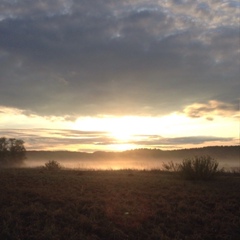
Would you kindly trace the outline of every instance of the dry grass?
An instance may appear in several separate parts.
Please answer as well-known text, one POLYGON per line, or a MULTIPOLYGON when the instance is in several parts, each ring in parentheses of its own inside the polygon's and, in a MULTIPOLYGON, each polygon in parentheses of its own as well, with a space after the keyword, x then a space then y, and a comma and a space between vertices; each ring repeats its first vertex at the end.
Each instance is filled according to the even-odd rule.
POLYGON ((240 239, 240 193, 239 189, 240 179, 237 175, 218 176, 213 182, 189 182, 181 179, 174 173, 165 173, 158 171, 135 171, 131 170, 113 171, 82 171, 64 170, 56 172, 50 172, 37 169, 1 169, 0 174, 0 239, 8 240, 66 239, 71 240, 76 239, 93 240, 102 239, 107 240, 156 239, 171 240, 178 239, 231 240, 240 239))

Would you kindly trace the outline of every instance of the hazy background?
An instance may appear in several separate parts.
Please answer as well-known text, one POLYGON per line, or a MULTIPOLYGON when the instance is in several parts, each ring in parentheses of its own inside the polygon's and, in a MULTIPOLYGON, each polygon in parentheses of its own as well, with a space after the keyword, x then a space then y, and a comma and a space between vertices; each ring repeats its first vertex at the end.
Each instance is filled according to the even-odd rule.
POLYGON ((171 160, 175 163, 180 163, 184 159, 196 156, 210 156, 218 162, 220 168, 224 167, 227 171, 233 168, 240 168, 240 155, 239 146, 233 146, 231 147, 211 147, 166 151, 155 149, 142 149, 119 152, 104 152, 100 151, 92 153, 60 151, 56 152, 42 151, 31 151, 26 154, 28 158, 25 162, 25 166, 32 167, 43 166, 48 160, 56 160, 63 166, 67 168, 84 169, 111 169, 115 170, 120 169, 144 169, 148 170, 153 169, 161 169, 163 163, 169 163, 171 160))

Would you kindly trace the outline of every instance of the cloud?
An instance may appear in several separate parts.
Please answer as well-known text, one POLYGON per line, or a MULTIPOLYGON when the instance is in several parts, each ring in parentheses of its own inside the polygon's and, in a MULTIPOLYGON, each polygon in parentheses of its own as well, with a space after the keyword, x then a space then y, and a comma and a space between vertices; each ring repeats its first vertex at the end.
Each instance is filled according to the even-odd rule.
POLYGON ((11 0, 7 1, 3 1, 3 3, 1 3, 1 8, 2 10, 0 16, 0 21, 2 21, 8 19, 13 19, 30 18, 34 19, 45 16, 46 17, 53 17, 57 15, 62 15, 71 14, 71 11, 73 2, 70 0, 56 0, 34 1, 22 0, 20 1, 11 0))
POLYGON ((158 147, 165 146, 182 146, 190 144, 191 145, 197 145, 206 143, 223 142, 232 142, 233 140, 233 138, 224 137, 206 136, 196 136, 180 137, 166 138, 158 136, 148 136, 145 140, 136 142, 141 145, 149 146, 153 147, 154 146, 158 147))
POLYGON ((92 145, 90 146, 99 145, 104 145, 108 143, 113 143, 111 139, 106 132, 96 131, 79 131, 75 130, 53 129, 47 129, 40 128, 36 129, 10 129, 0 130, 0 135, 10 138, 21 138, 26 144, 27 150, 38 150, 47 149, 51 150, 68 149, 72 147, 76 150, 82 146, 84 150, 85 145, 92 145))
POLYGON ((238 108, 237 103, 226 103, 212 100, 207 103, 195 103, 186 107, 183 111, 186 115, 192 118, 196 118, 203 117, 209 120, 213 120, 213 118, 217 116, 230 117, 239 117, 238 108))
POLYGON ((220 143, 223 145, 224 143, 229 144, 233 143, 234 139, 229 137, 201 136, 178 137, 174 137, 170 138, 156 135, 139 135, 128 141, 118 140, 112 137, 108 132, 94 131, 80 131, 76 130, 56 129, 6 129, 4 130, 0 130, 0 135, 9 138, 21 138, 25 142, 27 150, 68 150, 68 149, 84 151, 90 151, 98 149, 102 149, 102 147, 110 145, 114 145, 129 144, 129 145, 147 148, 154 148, 158 147, 163 148, 181 148, 186 147, 190 145, 200 146, 205 143, 216 145, 220 143))
POLYGON ((0 114, 2 115, 6 115, 4 114, 9 115, 18 115, 23 113, 24 111, 20 109, 14 108, 9 108, 4 106, 0 106, 0 114))
POLYGON ((0 99, 1 105, 27 110, 40 115, 77 116, 105 114, 116 115, 160 115, 178 110, 185 106, 198 102, 206 102, 213 100, 229 104, 238 98, 240 90, 239 79, 239 36, 238 5, 236 1, 151 1, 147 0, 115 1, 111 0, 97 1, 71 1, 63 0, 31 1, 24 0, 20 1, 5 1, 1 2, 0 27, 0 99))

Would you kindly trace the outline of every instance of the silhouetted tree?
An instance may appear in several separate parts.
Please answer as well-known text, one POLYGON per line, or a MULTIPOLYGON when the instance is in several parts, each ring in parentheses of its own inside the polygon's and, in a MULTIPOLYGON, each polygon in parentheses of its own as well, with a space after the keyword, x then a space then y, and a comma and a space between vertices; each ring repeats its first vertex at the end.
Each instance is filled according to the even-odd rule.
POLYGON ((20 139, 10 138, 8 139, 4 137, 0 138, 0 166, 3 167, 11 167, 18 166, 22 165, 24 160, 26 159, 26 150, 24 146, 24 141, 20 139))

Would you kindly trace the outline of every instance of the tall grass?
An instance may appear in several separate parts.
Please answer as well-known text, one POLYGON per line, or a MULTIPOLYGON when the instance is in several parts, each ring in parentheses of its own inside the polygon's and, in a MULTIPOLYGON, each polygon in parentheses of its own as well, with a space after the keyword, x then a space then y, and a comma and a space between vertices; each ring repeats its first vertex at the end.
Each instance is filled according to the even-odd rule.
POLYGON ((162 165, 164 171, 173 172, 178 172, 179 170, 179 164, 177 163, 172 162, 174 161, 170 161, 168 162, 164 162, 162 165))

